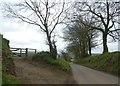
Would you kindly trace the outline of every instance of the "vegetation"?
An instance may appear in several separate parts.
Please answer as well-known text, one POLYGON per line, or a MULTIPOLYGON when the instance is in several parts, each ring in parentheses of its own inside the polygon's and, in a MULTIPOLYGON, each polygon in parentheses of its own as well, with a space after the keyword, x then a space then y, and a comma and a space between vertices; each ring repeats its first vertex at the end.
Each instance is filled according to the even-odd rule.
POLYGON ((85 1, 87 2, 79 2, 76 0, 73 2, 75 3, 69 3, 63 0, 64 1, 53 1, 45 0, 41 1, 29 0, 23 0, 23 2, 11 3, 4 3, 3 10, 4 8, 5 16, 7 16, 9 18, 16 18, 21 21, 23 22, 37 26, 46 36, 47 43, 46 43, 49 47, 50 53, 55 60, 57 56, 57 49, 55 38, 56 32, 55 30, 57 25, 63 23, 67 26, 71 28, 71 26, 67 24, 68 22, 72 24, 73 24, 72 29, 73 30, 72 35, 73 33, 72 37, 69 37, 68 39, 73 37, 77 35, 77 37, 73 39, 75 40, 70 44, 69 48, 74 48, 74 50, 78 51, 77 55, 78 54, 82 52, 83 56, 88 56, 84 54, 86 54, 89 50, 89 54, 91 54, 91 51, 92 45, 95 46, 93 42, 94 36, 92 35, 96 33, 92 33, 97 31, 102 34, 101 35, 103 47, 103 53, 109 52, 109 50, 107 44, 109 35, 113 41, 120 40, 120 30, 116 25, 120 23, 118 20, 118 18, 120 15, 120 5, 119 7, 120 2, 110 2, 107 0, 102 2, 98 2, 94 1, 92 3, 87 0, 85 1), (80 46, 78 50, 75 48, 79 46, 80 46), (33 14, 34 15, 29 15, 29 14, 33 14), (24 14, 22 13, 25 12, 24 14))
POLYGON ((61 70, 65 71, 69 71, 70 70, 70 66, 68 62, 63 59, 57 59, 54 61, 54 65, 58 66, 61 70))
POLYGON ((54 47, 55 43, 52 41, 54 41, 53 34, 55 30, 57 25, 61 23, 62 23, 65 18, 62 15, 65 10, 64 11, 65 3, 65 2, 56 1, 42 0, 44 1, 38 0, 40 1, 30 0, 25 0, 22 2, 12 4, 10 3, 5 3, 4 5, 4 9, 5 11, 3 12, 6 12, 6 16, 9 16, 9 18, 16 18, 23 22, 37 26, 38 26, 38 27, 46 36, 47 43, 49 47, 50 51, 50 53, 52 56, 52 57, 56 58, 57 54, 57 50, 56 49, 58 48, 54 47), (35 14, 33 15, 28 15, 30 14, 35 14), (25 14, 22 13, 25 12, 25 14), (27 13, 30 12, 29 14, 27 13))
POLYGON ((3 86, 5 84, 14 84, 14 86, 19 86, 20 82, 21 84, 20 80, 17 80, 16 77, 9 74, 3 74, 3 80, 2 78, 3 83, 2 81, 3 86))
POLYGON ((65 61, 66 61, 70 62, 71 60, 69 53, 65 52, 66 51, 61 51, 61 57, 65 59, 65 61))
POLYGON ((7 73, 10 74, 15 75, 15 66, 13 62, 13 59, 10 57, 11 53, 9 47, 9 41, 8 40, 3 38, 2 45, 2 67, 3 71, 2 69, 3 73, 7 73))
POLYGON ((13 59, 11 58, 11 54, 9 46, 9 41, 7 39, 3 38, 2 41, 2 83, 5 84, 19 84, 19 80, 16 79, 15 76, 16 75, 15 70, 15 66, 13 62, 13 59))
POLYGON ((92 3, 87 1, 85 2, 81 2, 75 1, 73 8, 75 10, 71 12, 73 13, 72 19, 73 19, 72 21, 76 20, 80 21, 80 23, 84 24, 84 25, 92 28, 88 30, 92 30, 91 29, 97 30, 102 34, 101 36, 103 43, 103 53, 109 52, 108 49, 107 43, 108 39, 107 39, 109 35, 114 41, 115 41, 120 38, 119 35, 120 37, 119 33, 120 29, 115 25, 120 23, 118 20, 119 15, 120 17, 119 13, 120 15, 120 5, 119 7, 120 2, 119 1, 117 2, 109 2, 108 0, 104 0, 106 1, 100 2, 93 1, 92 3), (89 23, 85 22, 89 20, 90 21, 89 23), (96 26, 93 26, 94 25, 96 26))
POLYGON ((75 56, 76 57, 81 57, 79 56, 84 57, 88 57, 86 56, 91 55, 91 51, 93 47, 94 48, 97 44, 96 39, 98 36, 98 31, 96 30, 90 30, 89 31, 90 27, 88 27, 80 22, 81 21, 76 20, 78 21, 76 21, 72 24, 71 22, 66 30, 65 28, 64 36, 66 37, 64 37, 65 41, 68 41, 69 43, 67 47, 67 51, 70 52, 72 52, 75 56), (89 50, 89 54, 88 52, 89 50))
POLYGON ((63 59, 55 59, 51 58, 51 56, 49 52, 40 52, 36 54, 35 54, 32 59, 33 61, 42 62, 52 65, 53 65, 57 67, 61 70, 65 71, 69 71, 70 70, 70 66, 68 62, 63 59))
POLYGON ((119 75, 120 76, 119 72, 117 71, 120 71, 120 66, 117 64, 120 64, 119 58, 120 56, 120 52, 114 52, 112 53, 107 53, 95 56, 92 56, 85 58, 77 60, 76 63, 89 67, 95 69, 102 71, 104 71, 115 75, 119 75))
MULTIPOLYGON (((118 72, 120 69, 118 66, 118 55, 120 55, 120 52, 108 53, 109 51, 107 43, 108 41, 108 37, 111 37, 112 41, 116 41, 120 40, 120 30, 116 25, 120 23, 117 18, 120 17, 120 1, 116 2, 111 2, 107 0, 102 2, 98 2, 94 1, 92 3, 87 1, 85 2, 79 2, 76 0, 74 1, 73 5, 70 5, 67 1, 66 3, 61 1, 55 2, 57 1, 42 0, 44 1, 38 0, 22 0, 25 2, 9 3, 4 3, 4 12, 6 12, 6 16, 9 18, 16 18, 21 21, 30 24, 34 25, 39 27, 39 28, 46 36, 46 43, 49 47, 49 52, 41 52, 34 55, 32 59, 34 61, 43 62, 48 64, 53 65, 64 71, 68 71, 70 68, 69 63, 62 59, 56 59, 57 55, 57 49, 55 37, 56 36, 56 32, 55 30, 58 24, 64 23, 66 25, 65 32, 66 32, 63 38, 66 38, 69 43, 67 47, 67 54, 63 53, 64 58, 67 60, 71 59, 70 58, 66 58, 66 55, 71 53, 71 58, 73 54, 74 57, 86 57, 88 58, 81 58, 75 62, 95 69, 96 69, 118 75, 118 72), (87 57, 88 56, 88 52, 89 50, 89 55, 91 55, 91 49, 95 47, 98 41, 94 40, 98 37, 98 33, 102 34, 99 37, 101 37, 100 41, 102 41, 103 47, 103 53, 102 55, 94 56, 87 57)), ((13 60, 10 57, 11 53, 9 49, 8 42, 5 38, 3 41, 3 72, 6 73, 15 75, 13 60)))

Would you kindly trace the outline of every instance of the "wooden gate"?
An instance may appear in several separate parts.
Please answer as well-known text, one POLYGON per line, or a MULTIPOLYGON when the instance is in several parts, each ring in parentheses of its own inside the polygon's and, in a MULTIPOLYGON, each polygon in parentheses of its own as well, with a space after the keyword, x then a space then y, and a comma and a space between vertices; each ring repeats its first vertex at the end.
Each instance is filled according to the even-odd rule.
POLYGON ((27 57, 30 57, 34 55, 35 53, 36 55, 37 50, 36 49, 28 48, 10 48, 10 49, 12 52, 12 56, 27 57))

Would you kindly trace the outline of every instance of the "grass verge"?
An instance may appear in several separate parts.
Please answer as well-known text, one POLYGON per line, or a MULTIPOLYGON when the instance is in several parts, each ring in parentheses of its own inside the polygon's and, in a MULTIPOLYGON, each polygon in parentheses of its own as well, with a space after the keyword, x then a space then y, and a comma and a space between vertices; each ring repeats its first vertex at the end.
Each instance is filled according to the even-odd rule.
POLYGON ((120 52, 113 52, 111 53, 107 53, 95 56, 92 56, 85 58, 77 60, 75 63, 89 67, 97 70, 103 71, 116 75, 120 77, 120 71, 119 73, 120 69, 120 65, 119 67, 120 61, 119 62, 120 58, 120 52))
POLYGON ((14 84, 14 86, 19 86, 19 85, 21 82, 17 79, 16 78, 16 77, 9 74, 3 74, 2 77, 2 83, 3 85, 10 84, 14 84))
POLYGON ((60 69, 61 70, 65 71, 69 71, 70 70, 70 66, 68 62, 63 59, 54 59, 50 56, 49 52, 42 52, 35 54, 32 59, 33 61, 42 62, 52 65, 53 65, 60 69))

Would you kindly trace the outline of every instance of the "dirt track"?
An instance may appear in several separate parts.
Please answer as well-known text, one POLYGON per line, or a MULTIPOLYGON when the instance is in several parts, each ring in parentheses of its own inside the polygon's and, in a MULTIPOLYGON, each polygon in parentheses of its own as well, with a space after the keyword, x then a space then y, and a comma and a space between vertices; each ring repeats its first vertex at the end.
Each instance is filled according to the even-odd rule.
POLYGON ((39 64, 34 62, 30 62, 22 59, 14 59, 14 61, 16 68, 17 77, 22 80, 23 83, 21 84, 71 84, 75 83, 71 73, 66 73, 56 69, 54 67, 46 66, 48 65, 39 64))

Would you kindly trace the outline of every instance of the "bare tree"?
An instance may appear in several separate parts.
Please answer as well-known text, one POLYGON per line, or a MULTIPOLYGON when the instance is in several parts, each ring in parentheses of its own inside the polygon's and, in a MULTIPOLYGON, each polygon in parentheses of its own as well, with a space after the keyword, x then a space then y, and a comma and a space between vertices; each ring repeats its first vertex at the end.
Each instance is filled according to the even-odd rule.
POLYGON ((11 17, 16 18, 22 21, 22 22, 26 22, 26 23, 35 25, 39 27, 41 31, 43 31, 46 35, 50 51, 50 52, 52 56, 52 57, 56 58, 56 56, 54 52, 58 52, 54 50, 57 50, 55 49, 54 49, 55 45, 55 44, 56 43, 52 44, 52 33, 53 33, 55 29, 58 24, 62 23, 62 22, 65 18, 66 17, 61 17, 63 12, 64 12, 65 3, 64 1, 62 2, 59 1, 59 2, 55 0, 51 1, 52 0, 23 0, 25 1, 16 4, 4 3, 4 9, 6 13, 7 18, 8 17, 11 17))
POLYGON ((92 27, 92 29, 95 29, 102 33, 103 47, 103 53, 108 52, 107 39, 108 35, 112 37, 115 41, 116 39, 120 40, 120 29, 117 27, 115 26, 119 23, 120 25, 120 21, 118 21, 118 17, 120 17, 120 1, 116 2, 109 1, 105 0, 107 1, 95 2, 80 2, 76 1, 74 6, 76 10, 74 14, 75 14, 74 18, 76 15, 76 19, 81 19, 81 22, 85 24, 83 25, 86 25, 92 27), (91 26, 88 24, 84 22, 82 22, 86 20, 86 17, 90 17, 88 18, 91 19, 95 24, 95 26, 91 26))
POLYGON ((64 39, 69 42, 70 42, 67 48, 69 50, 67 51, 73 52, 75 52, 73 53, 77 56, 75 57, 81 57, 79 56, 84 57, 88 56, 88 52, 89 50, 89 55, 91 55, 91 49, 95 47, 97 44, 96 40, 95 39, 97 36, 98 38, 98 32, 97 34, 96 30, 88 30, 92 27, 85 26, 85 25, 80 22, 82 21, 78 21, 74 22, 71 22, 74 24, 70 24, 67 29, 66 29, 64 33, 65 33, 64 36, 65 36, 64 39))

